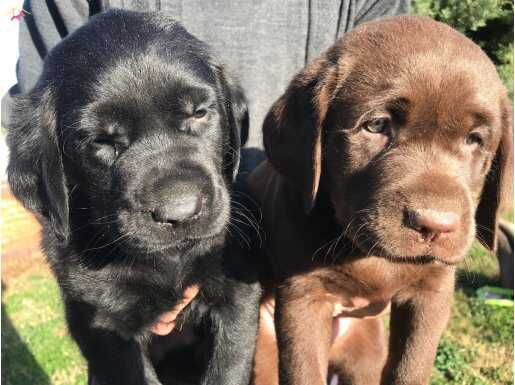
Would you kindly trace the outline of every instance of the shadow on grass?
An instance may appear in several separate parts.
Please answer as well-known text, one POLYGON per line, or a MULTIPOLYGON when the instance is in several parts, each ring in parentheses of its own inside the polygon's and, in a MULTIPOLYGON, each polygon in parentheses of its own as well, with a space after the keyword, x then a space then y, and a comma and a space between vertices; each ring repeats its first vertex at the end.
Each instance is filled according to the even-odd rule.
MULTIPOLYGON (((1 307, 1 363, 2 368, 1 379, 3 384, 12 385, 50 385, 50 379, 38 363, 31 352, 23 341, 6 312, 3 301, 1 307)), ((2 281, 2 290, 4 290, 4 286, 2 281)))

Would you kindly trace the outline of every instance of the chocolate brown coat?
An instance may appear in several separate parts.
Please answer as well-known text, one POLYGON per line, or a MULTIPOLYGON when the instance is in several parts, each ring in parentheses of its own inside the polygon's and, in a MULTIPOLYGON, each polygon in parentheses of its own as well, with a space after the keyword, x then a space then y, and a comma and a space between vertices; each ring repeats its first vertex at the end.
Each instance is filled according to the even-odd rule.
POLYGON ((263 130, 267 159, 250 176, 249 183, 262 209, 267 242, 262 257, 269 262, 268 295, 264 300, 271 310, 261 309, 261 330, 257 345, 255 383, 268 385, 278 381, 285 385, 322 385, 336 373, 341 384, 427 385, 439 339, 448 321, 454 286, 455 265, 464 258, 475 236, 489 248, 495 247, 497 215, 504 191, 512 182, 512 114, 509 99, 492 63, 477 45, 446 25, 424 18, 407 15, 364 24, 346 35, 294 78, 285 93, 275 102, 265 120, 263 130), (391 305, 389 347, 384 347, 380 315, 391 305), (345 334, 337 328, 345 319, 351 319, 345 334), (275 330, 269 321, 274 314, 275 330))

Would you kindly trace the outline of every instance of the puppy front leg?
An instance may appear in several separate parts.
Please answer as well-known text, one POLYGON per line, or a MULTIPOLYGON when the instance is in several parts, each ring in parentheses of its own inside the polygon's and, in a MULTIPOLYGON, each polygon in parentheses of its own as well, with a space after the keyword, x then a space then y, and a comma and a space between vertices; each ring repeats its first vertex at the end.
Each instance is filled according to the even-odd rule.
POLYGON ((96 344, 93 351, 81 345, 81 349, 85 354, 88 364, 89 385, 116 385, 120 384, 137 385, 162 385, 158 379, 152 364, 140 343, 134 340, 125 340, 121 337, 113 333, 106 334, 102 333, 98 336, 101 340, 92 337, 92 341, 96 344))
POLYGON ((125 347, 122 352, 114 350, 109 353, 112 359, 104 360, 100 361, 102 357, 88 359, 88 385, 116 385, 120 384, 149 385, 162 385, 158 379, 152 363, 145 352, 133 350, 136 346, 125 347), (129 351, 134 354, 119 354, 129 351))
POLYGON ((156 375, 152 365, 144 348, 146 342, 133 338, 127 339, 112 331, 92 326, 93 313, 90 306, 70 301, 65 301, 66 314, 70 332, 77 343, 88 364, 89 385, 161 385, 156 375))
POLYGON ((259 307, 259 301, 261 293, 257 284, 249 284, 239 283, 231 287, 226 294, 223 302, 212 308, 210 312, 211 329, 213 334, 211 353, 206 371, 201 382, 202 385, 248 385, 250 381, 257 331, 259 307))
POLYGON ((326 383, 331 342, 332 324, 332 305, 307 293, 301 284, 298 291, 294 285, 279 286, 276 292, 275 322, 279 354, 279 380, 281 385, 325 385, 326 383))
POLYGON ((387 364, 383 372, 382 385, 424 385, 428 384, 434 362, 437 347, 442 333, 448 321, 450 314, 450 308, 454 291, 454 268, 446 267, 447 271, 437 285, 428 287, 423 284, 417 288, 415 293, 405 297, 401 294, 392 302, 389 350, 387 364))

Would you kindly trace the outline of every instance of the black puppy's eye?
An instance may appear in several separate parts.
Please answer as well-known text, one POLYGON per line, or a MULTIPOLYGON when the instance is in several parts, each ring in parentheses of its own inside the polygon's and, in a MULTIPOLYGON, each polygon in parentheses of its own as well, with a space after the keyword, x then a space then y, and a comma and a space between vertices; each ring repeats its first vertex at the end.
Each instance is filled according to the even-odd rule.
POLYGON ((117 158, 120 153, 120 145, 114 141, 110 139, 106 138, 97 138, 94 143, 98 150, 97 154, 104 158, 117 158))
POLYGON ((194 118, 199 119, 205 117, 207 113, 207 110, 205 109, 201 108, 196 110, 195 110, 193 114, 194 118))
POLYGON ((466 144, 469 145, 476 145, 480 147, 483 145, 483 139, 480 134, 476 132, 471 132, 473 133, 468 134, 466 138, 466 144))
POLYGON ((387 133, 388 130, 390 125, 390 119, 386 118, 379 118, 368 121, 364 124, 364 128, 368 131, 375 134, 382 134, 387 133))

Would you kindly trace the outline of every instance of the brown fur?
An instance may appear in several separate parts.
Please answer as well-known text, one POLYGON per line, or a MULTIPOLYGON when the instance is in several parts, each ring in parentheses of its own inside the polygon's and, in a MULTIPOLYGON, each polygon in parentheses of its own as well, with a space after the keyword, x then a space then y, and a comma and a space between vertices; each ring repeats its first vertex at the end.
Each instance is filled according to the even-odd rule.
POLYGON ((266 303, 275 295, 275 331, 262 321, 256 356, 255 383, 265 385, 277 383, 276 366, 281 384, 323 385, 332 373, 338 373, 341 384, 427 384, 439 339, 448 319, 454 286, 455 265, 465 257, 475 235, 488 247, 494 248, 498 212, 503 190, 511 184, 512 142, 511 111, 506 93, 492 63, 474 43, 445 25, 421 17, 403 16, 365 24, 349 33, 295 77, 286 91, 272 107, 264 123, 264 143, 268 159, 251 174, 249 184, 262 209, 267 242, 265 249, 273 274, 266 303), (432 233, 414 225, 412 220, 428 213, 438 220, 444 214, 456 219, 452 231, 432 233), (391 327, 387 361, 379 316, 391 303, 391 327), (385 133, 372 133, 365 129, 369 121, 385 117, 392 123, 385 133), (338 318, 353 318, 348 332, 333 338, 334 322, 338 318))

